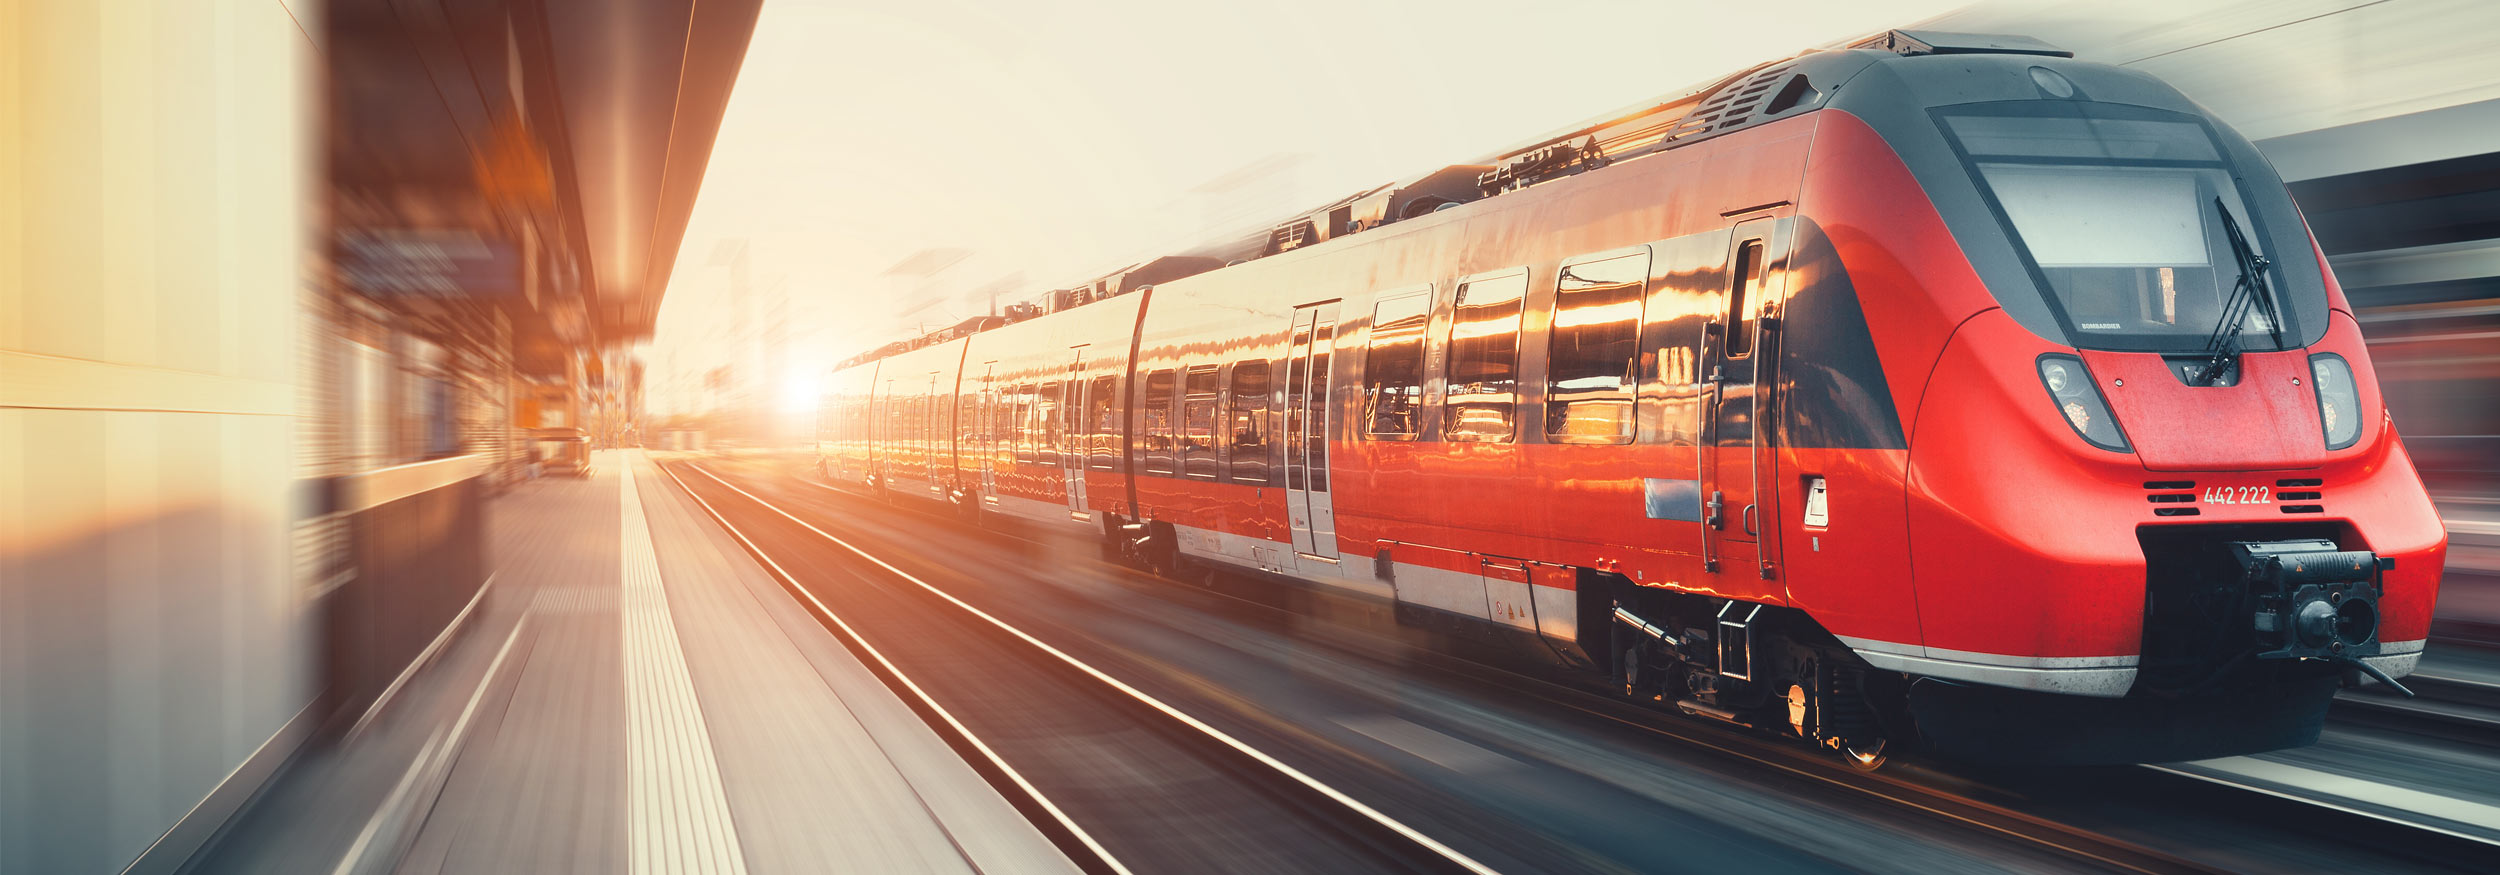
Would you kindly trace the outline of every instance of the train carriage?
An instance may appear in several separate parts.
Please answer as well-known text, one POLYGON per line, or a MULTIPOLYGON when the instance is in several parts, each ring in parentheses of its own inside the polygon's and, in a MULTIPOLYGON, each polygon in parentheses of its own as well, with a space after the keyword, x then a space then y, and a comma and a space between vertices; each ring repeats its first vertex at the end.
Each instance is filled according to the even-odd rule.
POLYGON ((1630 695, 1704 717, 1794 734, 1873 765, 1898 738, 1968 757, 2072 763, 2180 759, 2308 744, 2343 674, 2406 675, 2425 639, 2446 539, 2388 419, 2357 325, 2282 184, 2249 143, 2160 81, 2020 38, 1894 31, 1844 51, 1812 51, 1503 155, 1362 194, 1278 225, 1255 257, 1004 326, 845 367, 828 410, 827 472, 841 480, 1098 530, 1111 546, 1163 570, 1206 564, 1351 590, 1395 602, 1402 619, 1480 629, 1616 678, 1630 695))

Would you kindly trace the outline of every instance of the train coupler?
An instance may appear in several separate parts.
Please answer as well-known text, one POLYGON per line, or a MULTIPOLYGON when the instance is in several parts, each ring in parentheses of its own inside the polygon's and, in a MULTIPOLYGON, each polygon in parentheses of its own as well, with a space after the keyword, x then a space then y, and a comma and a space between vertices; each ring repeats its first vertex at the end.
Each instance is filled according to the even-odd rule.
POLYGON ((2259 644, 2258 659, 2316 659, 2363 672, 2409 697, 2415 694, 2361 657, 2377 654, 2379 614, 2376 602, 2384 593, 2381 573, 2393 564, 2371 552, 2341 550, 2331 540, 2309 539, 2272 542, 2233 542, 2227 545, 2231 556, 2238 562, 2253 605, 2252 622, 2259 644))

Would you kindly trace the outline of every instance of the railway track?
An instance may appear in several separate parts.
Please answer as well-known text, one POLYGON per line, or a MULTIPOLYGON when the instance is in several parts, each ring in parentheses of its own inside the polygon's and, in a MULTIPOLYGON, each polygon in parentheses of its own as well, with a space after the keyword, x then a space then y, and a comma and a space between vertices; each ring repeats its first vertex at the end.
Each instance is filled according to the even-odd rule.
MULTIPOLYGON (((1408 666, 1434 674, 1439 682, 1499 690, 1499 695, 1532 701, 1631 744, 1665 742, 1738 760, 1793 781, 2049 851, 2092 868, 2155 872, 2241 870, 2245 862, 2210 854, 2182 853, 2158 831, 2124 819, 2097 821, 2081 815, 2127 794, 2184 795, 2236 805, 2245 793, 2212 794, 2221 786, 2143 770, 2096 772, 2079 781, 2020 777, 2021 787, 2010 791, 1990 784, 2004 776, 1980 776, 1918 766, 1868 775, 1844 769, 1807 749, 1740 731, 1664 717, 1639 706, 1533 673, 1487 672, 1481 662, 1456 656, 1409 659, 1408 666)), ((908 579, 961 611, 979 613, 980 609, 914 577, 895 563, 841 539, 700 466, 689 466, 694 475, 843 547, 888 574, 908 579)), ((1123 583, 1167 598, 1210 598, 1284 613, 1272 600, 1173 586, 1167 581, 1129 574, 1123 583)), ((2382 820, 2364 829, 2370 844, 2383 850, 2403 843, 2413 832, 2382 820)), ((1371 809, 1373 825, 1410 841, 1420 830, 1387 826, 1386 817, 1371 809)), ((2268 799, 2245 806, 2279 819, 2288 800, 2268 799)), ((1171 704, 1153 709, 1166 718, 1207 726, 1171 704)), ((1104 671, 1087 667, 1086 676, 1136 692, 1104 671)), ((775 566, 785 585, 809 599, 787 570, 775 566)), ((1438 862, 1462 867, 1487 865, 1461 856, 1462 863, 1440 855, 1438 862)), ((1352 795, 1332 790, 1318 795, 1343 804, 1352 795)), ((1039 545, 1036 539, 991 530, 990 534, 1039 545)), ((830 494, 852 502, 859 499, 806 480, 830 494)), ((1058 651, 1019 631, 1030 646, 1058 651)), ((951 518, 927 512, 929 520, 953 525, 951 518)), ((981 613, 985 621, 1012 630, 1003 620, 981 613)), ((1276 756, 1260 754, 1253 760, 1281 765, 1276 756)), ((1057 658, 1074 665, 1085 665, 1060 651, 1057 658)), ((1303 773, 1304 791, 1318 781, 1303 773)), ((2446 850, 2471 853, 2462 846, 2446 850)))
POLYGON ((1246 859, 1257 862, 1244 868, 1330 870, 1354 867, 1401 871, 1491 874, 1497 871, 1016 627, 696 466, 693 470, 718 488, 699 489, 667 464, 663 470, 798 599, 961 750, 1000 790, 1037 820, 1071 858, 1090 871, 1114 873, 1222 869, 1246 859), (940 678, 928 666, 961 654, 931 654, 931 645, 981 641, 1022 652, 982 663, 982 672, 1011 675, 990 680, 1081 700, 1139 732, 1089 727, 1119 740, 1119 770, 1034 769, 1051 758, 1017 755, 1057 740, 1069 727, 1024 733, 969 708, 947 689, 962 678, 940 678), (742 525, 713 501, 733 496, 741 498, 842 549, 883 575, 917 589, 954 635, 927 635, 927 625, 902 633, 889 628, 895 612, 879 612, 875 626, 849 619, 861 612, 856 607, 835 608, 801 581, 787 552, 758 542, 771 536, 749 519, 742 525), (1188 790, 1187 807, 1228 812, 1227 823, 1262 832, 1231 835, 1242 858, 1214 862, 1173 848, 1099 838, 1079 822, 1088 815, 1136 816, 1138 804, 1176 787, 1188 790), (1122 774, 1152 776, 1155 780, 1118 782, 1122 774))
POLYGON ((2500 683, 2468 677, 2443 675, 2435 671, 2423 671, 2402 680, 2419 695, 2411 700, 2378 685, 2343 691, 2336 699, 2336 717, 2426 732, 2440 732, 2439 727, 2448 727, 2459 740, 2500 748, 2500 683))
MULTIPOLYGON (((2316 768, 2302 756, 2231 757, 2216 761, 2148 767, 2183 777, 2293 801, 2486 846, 2489 854, 2500 855, 2500 798, 2494 798, 2487 779, 2479 791, 2455 795, 2427 792, 2408 781, 2377 782, 2316 768)), ((2420 696, 2408 699, 2378 684, 2340 692, 2331 714, 2329 734, 2321 748, 2367 739, 2381 759, 2414 760, 2435 771, 2459 756, 2484 762, 2481 769, 2488 774, 2492 757, 2500 756, 2500 684, 2427 670, 2404 679, 2420 696)))

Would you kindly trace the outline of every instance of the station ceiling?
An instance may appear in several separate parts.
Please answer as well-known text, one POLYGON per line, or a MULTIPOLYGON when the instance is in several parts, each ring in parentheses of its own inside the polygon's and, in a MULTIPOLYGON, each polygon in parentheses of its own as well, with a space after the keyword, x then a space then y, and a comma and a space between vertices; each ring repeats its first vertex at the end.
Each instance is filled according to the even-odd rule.
POLYGON ((762 0, 544 0, 554 65, 571 146, 571 162, 589 256, 588 272, 597 293, 593 318, 603 339, 648 338, 762 0))
POLYGON ((338 194, 332 216, 341 230, 469 228, 494 234, 527 257, 537 278, 516 329, 516 346, 552 349, 648 338, 762 0, 330 0, 324 31, 332 84, 329 152, 338 194))

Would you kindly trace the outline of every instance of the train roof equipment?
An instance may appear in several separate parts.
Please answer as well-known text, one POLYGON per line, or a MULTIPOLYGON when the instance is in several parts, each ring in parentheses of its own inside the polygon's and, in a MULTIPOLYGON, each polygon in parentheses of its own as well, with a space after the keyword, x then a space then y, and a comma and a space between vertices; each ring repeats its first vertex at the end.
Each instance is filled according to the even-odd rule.
MULTIPOLYGON (((2006 54, 2069 58, 2074 54, 2028 36, 1895 29, 1768 62, 1619 110, 1465 163, 1365 190, 1291 217, 1240 240, 1216 240, 1181 255, 1164 256, 1112 272, 1075 287, 1038 293, 1036 302, 1007 306, 996 325, 1021 321, 1228 266, 1288 252, 1478 200, 1699 141, 1820 106, 1833 89, 1885 53, 1907 57, 1964 54, 2006 54)), ((890 346, 846 360, 844 367, 901 351, 890 346)))

